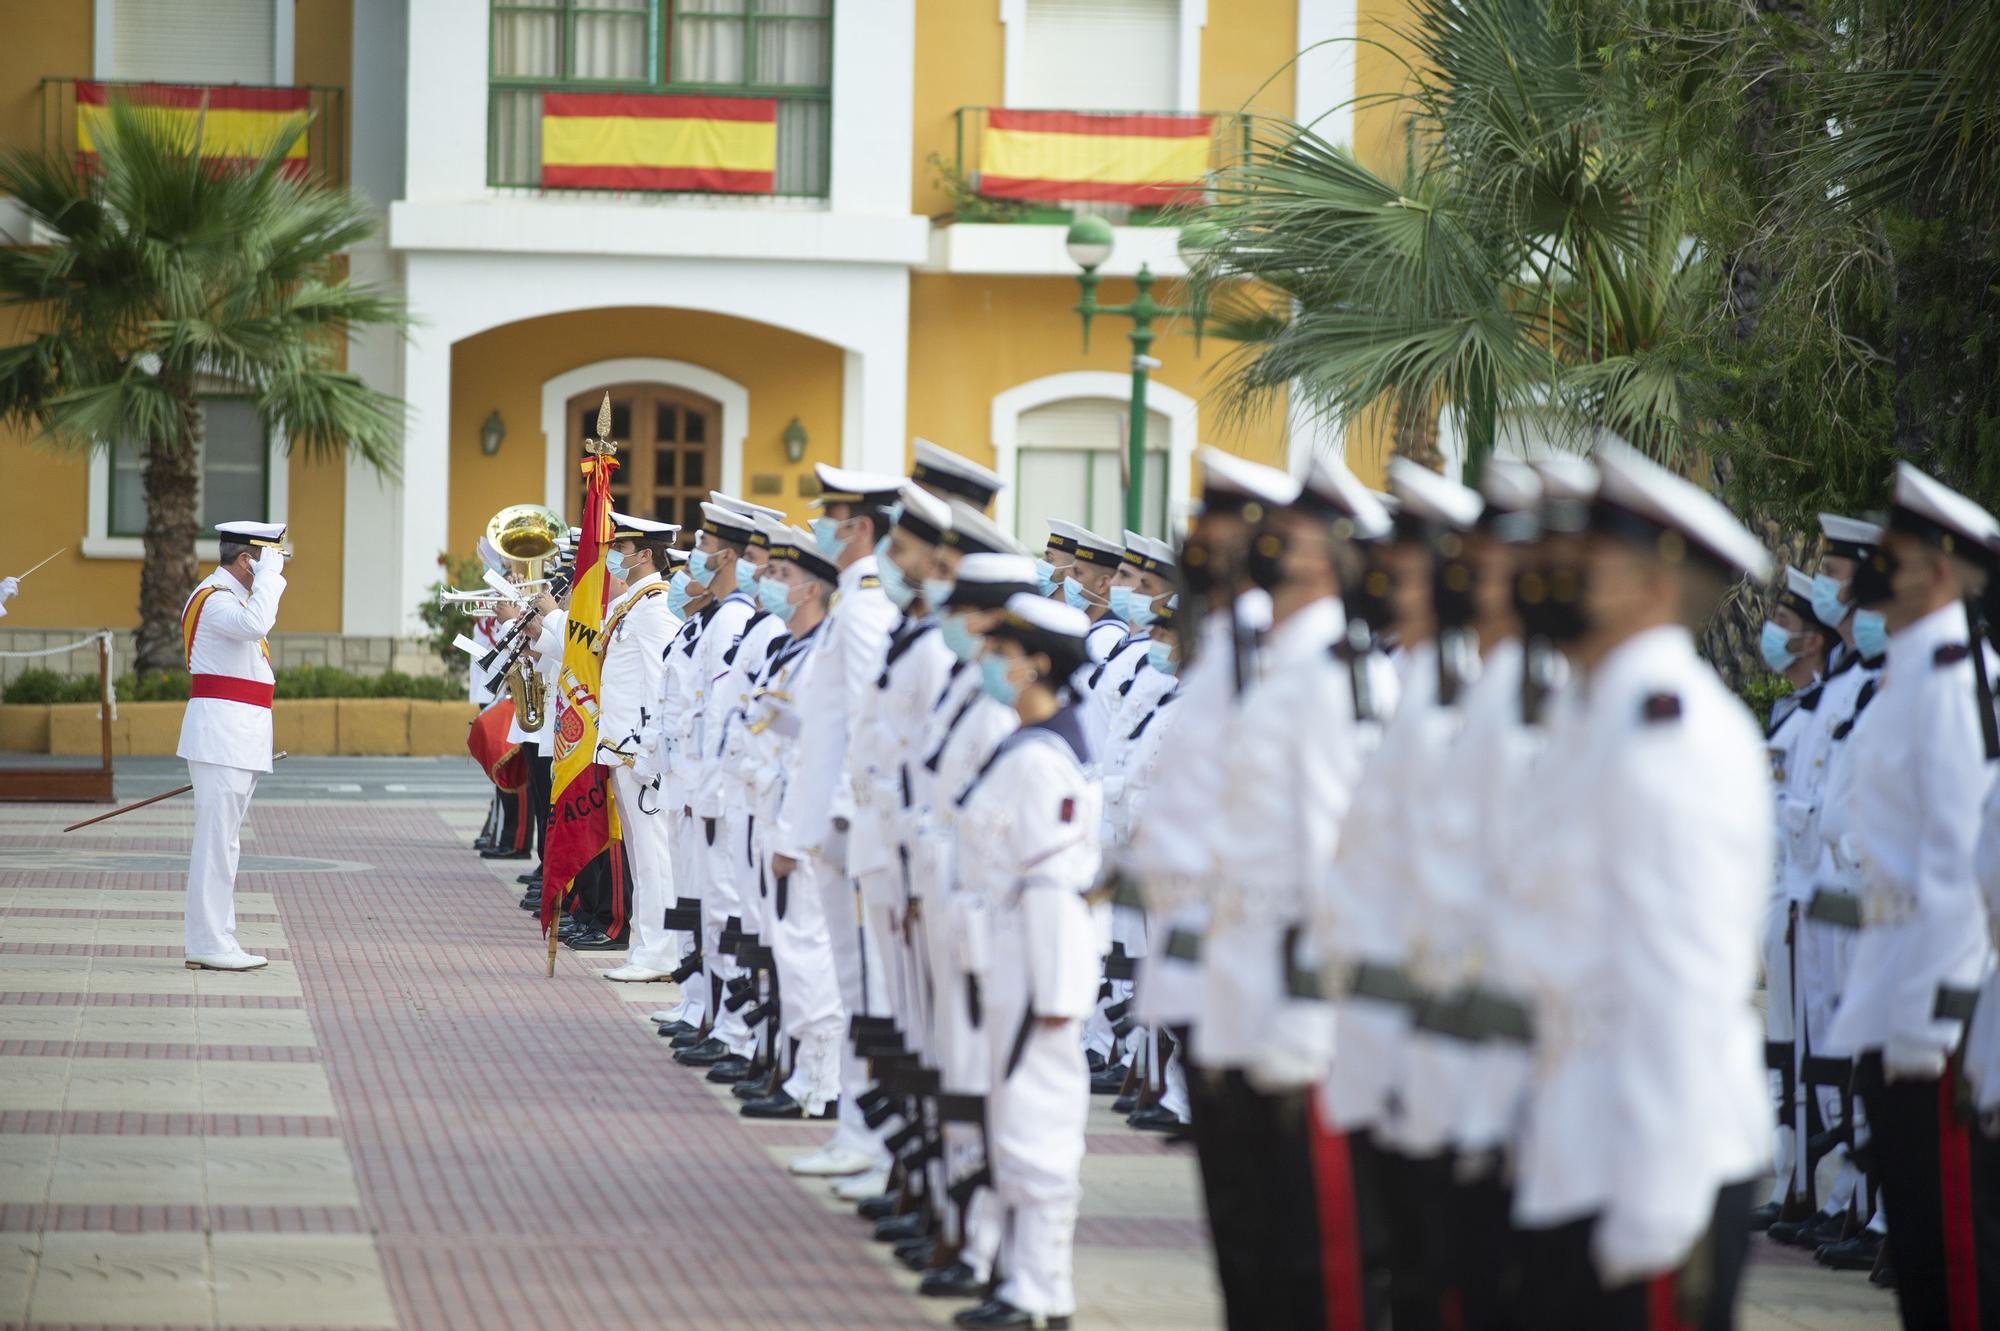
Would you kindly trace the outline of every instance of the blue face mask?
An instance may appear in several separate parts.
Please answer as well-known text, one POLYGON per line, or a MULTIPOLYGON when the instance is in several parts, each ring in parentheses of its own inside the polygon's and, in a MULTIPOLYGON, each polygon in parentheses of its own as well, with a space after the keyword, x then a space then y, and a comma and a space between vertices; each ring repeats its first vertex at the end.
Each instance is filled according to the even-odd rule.
POLYGON ((718 572, 712 561, 712 557, 706 552, 697 549, 690 553, 688 571, 693 581, 705 588, 711 586, 718 572))
POLYGON ((764 578, 757 583, 756 593, 761 607, 782 622, 789 622, 796 610, 789 598, 789 586, 771 578, 764 578))
POLYGON ((606 565, 607 571, 612 578, 624 580, 626 575, 626 568, 623 553, 614 549, 607 552, 606 557, 606 565))
POLYGON ((754 597, 758 595, 758 587, 760 578, 758 566, 751 563, 744 559, 739 559, 736 571, 738 589, 754 597))
POLYGON ((980 657, 980 682, 982 690, 989 698, 1006 706, 1013 706, 1019 690, 1007 676, 1009 660, 993 654, 980 657))
POLYGON ((1849 612, 1849 608, 1839 598, 1844 585, 1827 574, 1821 573, 1814 576, 1811 597, 1811 605, 1816 618, 1822 623, 1829 626, 1838 626, 1849 612))
POLYGON ((942 640, 960 662, 969 662, 978 656, 981 646, 981 639, 970 631, 963 617, 958 615, 946 615, 940 621, 940 632, 942 640))
POLYGON ((933 615, 941 612, 954 586, 953 581, 940 579, 925 579, 922 584, 923 597, 933 615))
POLYGON ((1782 673, 1797 660, 1797 654, 1790 649, 1789 644, 1791 636, 1782 626, 1767 620, 1762 627, 1760 638, 1760 649, 1765 665, 1775 673, 1782 673))
POLYGON ((889 556, 889 537, 883 537, 876 545, 874 551, 877 563, 876 573, 884 594, 899 609, 905 609, 915 600, 915 591, 909 584, 905 575, 889 556))
POLYGON ((1857 610, 1854 614, 1852 629, 1856 648, 1864 659, 1871 660, 1877 659, 1885 652, 1889 636, 1883 615, 1879 611, 1857 610))
POLYGON ((676 572, 668 584, 669 610, 677 618, 685 618, 689 599, 688 588, 688 574, 684 571, 676 572))
POLYGON ((836 536, 838 521, 828 517, 817 517, 810 520, 809 526, 817 547, 823 556, 838 565, 842 544, 836 536))
POLYGON ((1061 585, 1065 602, 1073 608, 1088 612, 1089 604, 1081 584, 1075 577, 1065 578, 1061 585))
POLYGON ((1148 645, 1147 652, 1148 664, 1154 669, 1169 676, 1177 674, 1177 667, 1171 658, 1171 646, 1163 642, 1153 642, 1148 645))
POLYGON ((1111 589, 1110 602, 1112 613, 1129 625, 1135 631, 1142 631, 1150 627, 1155 621, 1151 600, 1139 588, 1125 587, 1115 587, 1111 589))
POLYGON ((1036 564, 1036 577, 1040 595, 1051 596, 1055 593, 1057 586, 1054 576, 1055 568, 1047 559, 1037 559, 1036 564))

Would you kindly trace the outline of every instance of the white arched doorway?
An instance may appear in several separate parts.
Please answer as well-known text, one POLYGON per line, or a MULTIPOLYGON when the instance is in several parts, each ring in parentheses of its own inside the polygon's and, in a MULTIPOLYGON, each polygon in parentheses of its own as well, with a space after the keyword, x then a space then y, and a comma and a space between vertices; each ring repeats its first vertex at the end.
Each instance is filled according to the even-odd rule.
MULTIPOLYGON (((992 399, 991 428, 995 468, 1007 484, 996 500, 996 520, 1006 531, 1019 532, 1022 520, 1037 524, 1045 514, 1018 512, 1022 449, 1034 447, 1034 441, 1024 437, 1023 416, 1066 402, 1098 402, 1128 412, 1132 381, 1128 375, 1098 371, 1077 371, 1044 376, 1003 391, 992 399)), ((1193 458, 1198 446, 1198 408, 1195 399, 1169 386, 1152 381, 1148 386, 1149 446, 1163 445, 1166 463, 1165 514, 1169 532, 1184 515, 1191 487, 1193 458), (1151 433, 1164 419, 1164 441, 1153 440, 1151 433)), ((1032 543, 1036 535, 1030 531, 1026 539, 1032 543)))
POLYGON ((543 503, 562 512, 568 481, 566 404, 575 396, 599 385, 647 383, 683 389, 714 400, 720 406, 719 469, 712 488, 732 495, 741 493, 744 443, 748 424, 748 392, 742 385, 714 371, 690 363, 658 358, 619 358, 584 364, 544 381, 541 393, 541 414, 545 453, 543 503))

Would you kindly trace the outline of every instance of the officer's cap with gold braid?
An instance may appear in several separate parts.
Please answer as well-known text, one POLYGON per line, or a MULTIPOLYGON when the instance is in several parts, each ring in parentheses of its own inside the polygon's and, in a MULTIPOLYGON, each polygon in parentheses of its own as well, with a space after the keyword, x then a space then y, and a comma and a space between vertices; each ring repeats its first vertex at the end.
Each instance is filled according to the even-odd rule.
POLYGON ((1172 578, 1177 570, 1177 559, 1172 549, 1167 543, 1126 529, 1124 533, 1122 562, 1141 573, 1150 573, 1165 578, 1172 578))
POLYGON ((1573 534, 1586 530, 1589 524, 1589 514, 1599 486, 1599 474, 1596 466, 1588 460, 1574 455, 1563 454, 1537 460, 1532 464, 1542 484, 1542 498, 1538 515, 1544 533, 1573 534))
POLYGON ((822 491, 814 502, 819 507, 838 504, 885 508, 894 502, 903 483, 903 478, 856 471, 818 462, 815 466, 815 475, 822 491))
POLYGON ((1065 679, 1088 659, 1084 641, 1092 623, 1084 612, 1046 597, 1027 592, 1014 594, 1007 600, 1001 620, 985 632, 988 639, 1013 640, 1030 652, 1045 653, 1051 657, 1055 681, 1065 679))
POLYGON ((285 524, 277 524, 238 520, 216 524, 215 530, 233 543, 262 548, 280 548, 286 529, 285 524))
POLYGON ((703 502, 701 506, 703 518, 697 530, 719 540, 746 547, 755 533, 754 519, 733 509, 717 503, 703 502))
POLYGON ((1866 560, 1880 547, 1884 532, 1879 524, 1843 515, 1823 512, 1817 515, 1822 535, 1822 554, 1859 561, 1866 560))
POLYGON ((751 518, 761 518, 776 522, 783 522, 784 514, 781 510, 761 505, 722 492, 710 490, 709 501, 715 503, 751 518))
POLYGON ((962 499, 983 510, 1005 485, 997 473, 958 454, 922 438, 913 439, 913 465, 911 479, 928 490, 950 498, 962 499))
POLYGON ((1538 511, 1542 500, 1543 486, 1540 476, 1528 463, 1512 459, 1491 457, 1482 466, 1479 489, 1486 502, 1479 526, 1498 540, 1510 543, 1522 543, 1534 540, 1540 530, 1538 511))
POLYGON ((1893 497, 1887 523, 1888 530, 1907 534, 1945 553, 1983 565, 1991 563, 2000 544, 2000 521, 1975 502, 1917 469, 1908 462, 1898 463, 1893 497))
POLYGON ((1333 524, 1338 535, 1351 539, 1367 540, 1386 535, 1392 526, 1389 510, 1340 459, 1322 455, 1314 460, 1302 482, 1295 502, 1298 507, 1333 524))
POLYGON ((800 529, 788 526, 773 526, 768 533, 771 559, 791 562, 812 576, 830 584, 838 584, 839 569, 820 552, 813 537, 800 529))
POLYGON ((904 483, 900 490, 894 524, 926 544, 937 545, 951 525, 952 515, 947 502, 922 488, 913 481, 904 483))
POLYGON ((1268 511, 1291 504, 1298 497, 1299 483, 1283 471, 1242 459, 1210 446, 1202 446, 1197 455, 1203 512, 1235 512, 1251 523, 1260 522, 1268 511))
POLYGON ((611 514, 613 525, 612 541, 628 540, 650 542, 669 541, 681 530, 678 525, 620 513, 614 510, 611 514))
POLYGON ((1485 505, 1477 492, 1405 457, 1391 458, 1387 473, 1391 491, 1399 501, 1394 520, 1398 540, 1428 542, 1447 532, 1471 530, 1485 505))
POLYGON ((964 501, 955 499, 950 502, 951 527, 944 534, 944 544, 968 555, 979 553, 1000 553, 1025 556, 1027 551, 985 514, 964 501))
POLYGON ((1592 508, 1592 530, 1650 551, 1669 565, 1692 558, 1707 563, 1729 578, 1747 574, 1761 583, 1771 576, 1773 561, 1768 551, 1720 501, 1618 440, 1602 443, 1595 454, 1600 479, 1597 497, 1592 508))
POLYGON ((1034 559, 1024 554, 976 553, 966 555, 958 565, 952 590, 942 607, 948 610, 975 609, 1001 609, 1015 595, 1035 592, 1036 584, 1034 559))

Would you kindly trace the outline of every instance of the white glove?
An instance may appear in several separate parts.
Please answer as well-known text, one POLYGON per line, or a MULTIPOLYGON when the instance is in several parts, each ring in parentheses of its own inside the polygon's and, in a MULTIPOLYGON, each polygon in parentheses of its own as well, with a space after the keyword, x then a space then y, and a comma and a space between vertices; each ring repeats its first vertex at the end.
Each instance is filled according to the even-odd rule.
POLYGON ((1885 1041, 1881 1052, 1885 1081, 1936 1079, 1943 1074, 1946 1063, 1945 1053, 1934 1045, 1891 1035, 1885 1041))
POLYGON ((768 728, 776 732, 780 737, 788 739, 796 738, 802 730, 802 722, 797 711, 792 705, 767 695, 763 701, 769 710, 770 719, 768 728))
POLYGON ((0 605, 18 593, 19 587, 19 578, 12 576, 0 577, 0 605))
POLYGON ((641 784, 651 783, 663 773, 658 746, 650 746, 639 751, 634 758, 631 767, 633 774, 641 784))
POLYGON ((274 546, 262 547, 256 562, 256 573, 260 574, 269 573, 282 575, 285 559, 282 550, 274 546))

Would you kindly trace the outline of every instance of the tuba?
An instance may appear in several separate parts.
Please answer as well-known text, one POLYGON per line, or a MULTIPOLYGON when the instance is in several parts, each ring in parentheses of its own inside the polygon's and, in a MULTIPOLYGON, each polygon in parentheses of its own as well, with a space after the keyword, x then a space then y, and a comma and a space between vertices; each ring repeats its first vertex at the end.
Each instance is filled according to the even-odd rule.
MULTIPOLYGON (((542 579, 544 564, 557 552, 559 541, 568 529, 559 512, 541 505, 522 504, 503 508, 490 519, 485 532, 487 540, 506 557, 519 582, 533 582, 542 579)), ((504 679, 522 729, 531 731, 540 729, 545 719, 546 691, 543 679, 525 651, 521 651, 504 679)))

